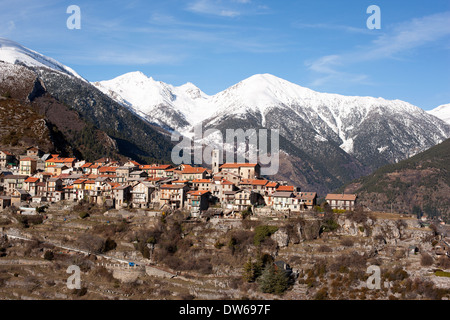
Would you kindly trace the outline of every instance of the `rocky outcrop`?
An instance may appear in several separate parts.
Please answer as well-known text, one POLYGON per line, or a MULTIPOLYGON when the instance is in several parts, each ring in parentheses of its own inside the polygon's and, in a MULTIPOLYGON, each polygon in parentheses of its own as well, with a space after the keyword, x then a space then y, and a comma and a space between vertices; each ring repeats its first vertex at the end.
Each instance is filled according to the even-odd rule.
POLYGON ((423 241, 434 233, 429 228, 422 228, 418 220, 409 218, 391 219, 381 219, 373 220, 369 216, 365 222, 356 222, 344 215, 340 215, 337 221, 340 227, 336 232, 337 235, 348 236, 355 236, 370 237, 383 241, 387 244, 396 244, 400 240, 404 240, 411 239, 409 240, 423 241))

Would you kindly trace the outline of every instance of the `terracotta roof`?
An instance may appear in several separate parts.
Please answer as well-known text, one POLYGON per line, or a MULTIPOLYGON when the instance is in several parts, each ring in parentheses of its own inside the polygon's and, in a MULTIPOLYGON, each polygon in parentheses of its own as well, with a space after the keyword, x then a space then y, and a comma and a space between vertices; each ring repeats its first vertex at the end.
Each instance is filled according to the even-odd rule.
POLYGON ((268 182, 268 180, 261 180, 255 179, 253 180, 252 180, 251 184, 254 185, 258 185, 265 186, 268 182))
POLYGON ((196 191, 190 191, 187 193, 195 196, 199 196, 203 195, 207 193, 210 193, 210 191, 204 190, 200 190, 196 191))
POLYGON ((221 184, 228 185, 233 185, 233 183, 225 179, 224 178, 221 182, 221 184))
POLYGON ((32 177, 30 177, 28 178, 23 182, 31 183, 34 183, 39 181, 39 178, 32 177))
POLYGON ((279 186, 276 190, 276 191, 281 192, 293 192, 294 190, 294 186, 279 186))
POLYGON ((105 166, 106 167, 101 167, 99 170, 100 173, 107 172, 115 172, 117 169, 117 167, 113 167, 105 166))
POLYGON ((88 168, 93 164, 91 163, 85 163, 85 164, 80 167, 82 168, 88 168))
POLYGON ((6 155, 12 156, 12 154, 10 152, 6 151, 1 151, 6 155))
POLYGON ((195 183, 211 183, 211 180, 207 179, 196 179, 191 182, 195 183))
POLYGON ((133 160, 130 160, 125 163, 130 163, 136 166, 140 166, 141 165, 137 162, 133 160))
POLYGON ((279 185, 278 184, 277 182, 273 182, 271 181, 267 183, 266 186, 267 187, 271 188, 275 188, 279 185))
POLYGON ((189 182, 188 180, 175 180, 177 181, 173 181, 172 184, 185 184, 189 182))
POLYGON ((194 167, 188 166, 190 167, 185 167, 184 170, 181 171, 182 174, 196 174, 203 173, 208 170, 207 169, 202 167, 194 167))
POLYGON ((328 194, 325 200, 342 200, 351 201, 355 201, 357 197, 357 195, 353 194, 328 194))

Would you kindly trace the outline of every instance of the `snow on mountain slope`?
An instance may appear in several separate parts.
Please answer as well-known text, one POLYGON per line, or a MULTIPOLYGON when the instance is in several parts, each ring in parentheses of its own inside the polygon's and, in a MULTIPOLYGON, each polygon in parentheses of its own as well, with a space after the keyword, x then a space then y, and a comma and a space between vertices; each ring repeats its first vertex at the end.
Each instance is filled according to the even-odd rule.
MULTIPOLYGON (((342 150, 353 153, 353 144, 355 133, 365 121, 376 116, 393 119, 397 122, 401 122, 405 127, 420 130, 418 123, 434 121, 426 112, 419 108, 406 102, 398 100, 386 100, 382 98, 350 96, 317 92, 292 83, 269 74, 253 76, 212 97, 211 104, 216 111, 211 118, 206 121, 212 126, 219 124, 224 118, 228 118, 233 114, 237 116, 252 112, 262 117, 261 125, 266 127, 266 117, 275 111, 281 115, 284 109, 295 112, 298 117, 313 127, 318 134, 319 139, 331 139, 335 136, 339 137, 342 150)), ((444 137, 448 135, 448 129, 442 128, 442 124, 436 125, 444 137)), ((442 137, 437 139, 439 143, 442 137)))
POLYGON ((385 160, 393 161, 410 156, 444 140, 450 136, 450 126, 432 116, 420 108, 404 101, 370 97, 348 96, 317 92, 269 74, 259 74, 252 76, 213 96, 208 96, 192 84, 176 87, 152 79, 139 72, 134 72, 116 78, 112 80, 95 83, 98 88, 123 104, 130 106, 139 113, 144 114, 146 119, 185 134, 192 130, 194 125, 201 123, 207 128, 219 128, 226 124, 226 128, 237 129, 231 126, 250 125, 254 127, 282 128, 282 134, 299 146, 304 146, 312 140, 337 144, 343 150, 360 158, 369 157, 369 148, 385 160))
POLYGON ((39 53, 29 49, 15 42, 5 38, 0 38, 0 60, 13 64, 21 63, 29 67, 46 67, 65 74, 81 79, 85 81, 79 74, 69 67, 64 65, 52 58, 43 55, 39 53))
POLYGON ((450 104, 444 104, 446 105, 442 105, 432 110, 428 111, 428 113, 444 121, 449 124, 450 124, 450 104))
POLYGON ((185 127, 195 123, 200 120, 209 117, 213 111, 208 104, 209 96, 204 93, 197 87, 190 82, 178 87, 166 84, 160 81, 155 81, 153 78, 145 76, 142 72, 131 72, 108 81, 95 82, 93 85, 119 102, 129 107, 146 118, 160 124, 166 124, 173 127, 174 130, 181 130, 185 127), (180 118, 175 121, 169 118, 172 114, 180 118))

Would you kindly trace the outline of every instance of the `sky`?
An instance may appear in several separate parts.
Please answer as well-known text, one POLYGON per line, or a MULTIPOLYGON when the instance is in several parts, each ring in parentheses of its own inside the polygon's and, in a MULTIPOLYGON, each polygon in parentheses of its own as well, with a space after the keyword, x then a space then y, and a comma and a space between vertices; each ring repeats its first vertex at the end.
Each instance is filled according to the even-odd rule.
POLYGON ((136 0, 123 1, 115 0, 101 1, 63 0, 0 0, 0 36, 13 40, 31 49, 51 57, 72 68, 91 82, 111 79, 128 72, 139 71, 158 80, 178 86, 190 81, 208 94, 215 94, 255 74, 269 73, 297 84, 321 92, 404 100, 427 110, 450 102, 450 1, 446 0, 339 0, 316 0, 312 1, 292 0, 275 1, 263 0, 136 0), (74 16, 66 10, 71 4, 80 7, 80 29, 69 29, 66 22, 74 16), (373 21, 375 11, 367 11, 370 5, 378 6, 381 18, 373 21), (368 29, 367 21, 379 23, 379 29, 368 29))

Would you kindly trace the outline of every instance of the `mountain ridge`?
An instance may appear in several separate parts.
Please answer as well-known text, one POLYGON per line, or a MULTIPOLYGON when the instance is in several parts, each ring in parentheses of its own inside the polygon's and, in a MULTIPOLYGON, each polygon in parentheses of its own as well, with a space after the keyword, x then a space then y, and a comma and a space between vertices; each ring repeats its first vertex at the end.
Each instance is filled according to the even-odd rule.
MULTIPOLYGON (((298 179, 287 173, 277 177, 306 188, 317 188, 322 192, 327 192, 340 183, 345 183, 389 163, 394 163, 418 153, 450 137, 450 126, 440 119, 405 101, 371 97, 347 96, 331 93, 321 93, 288 81, 270 74, 256 74, 214 95, 201 95, 202 103, 199 109, 200 116, 190 117, 199 105, 185 96, 181 99, 173 86, 158 82, 140 73, 139 79, 146 77, 151 80, 145 83, 150 86, 156 83, 164 88, 166 100, 153 105, 149 102, 144 119, 162 126, 170 131, 177 131, 192 138, 194 126, 201 123, 204 132, 209 129, 219 130, 225 136, 226 129, 278 129, 284 138, 281 147, 286 156, 284 165, 294 167, 298 164, 309 168, 307 173, 301 173, 298 179), (323 175, 318 174, 326 187, 319 186, 311 180, 311 172, 318 172, 312 168, 321 166, 323 175), (300 164, 298 155, 303 155, 304 161, 300 164), (181 101, 181 105, 173 102, 181 101)), ((110 92, 116 93, 127 102, 131 93, 111 87, 114 78, 107 87, 110 92)), ((203 137, 202 142, 210 142, 214 144, 214 137, 203 137)), ((123 89, 119 79, 115 78, 118 88, 123 89)), ((133 74, 128 74, 129 80, 133 82, 133 74)), ((102 86, 106 82, 97 82, 96 86, 102 86)))

